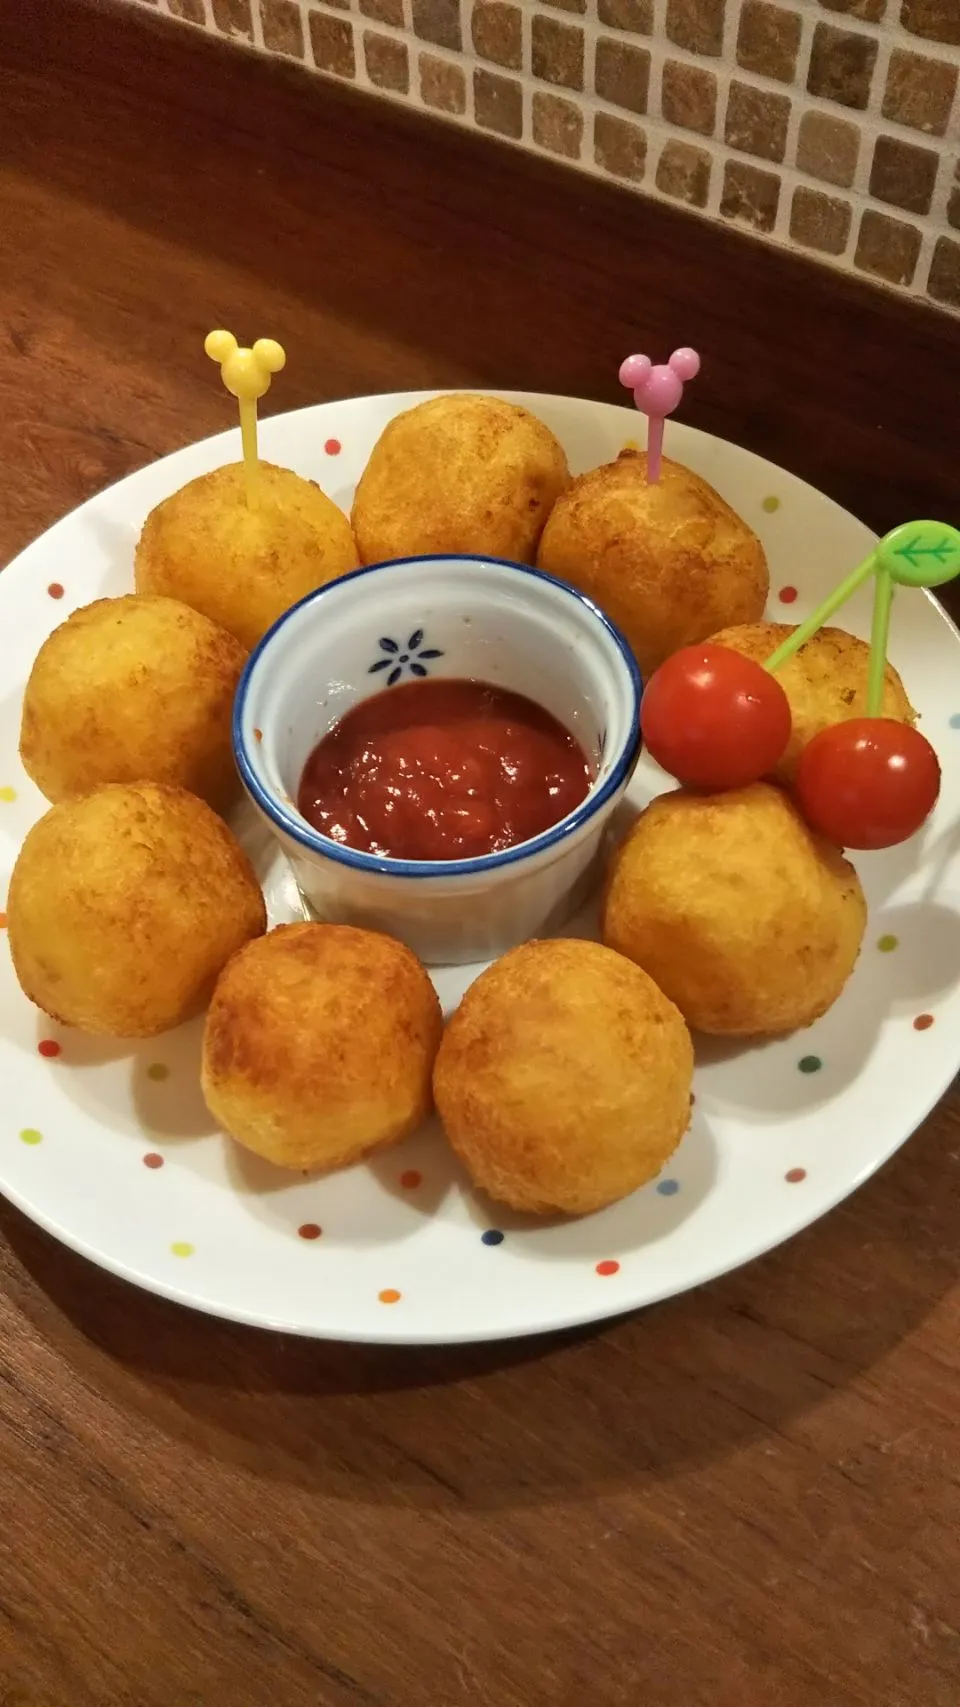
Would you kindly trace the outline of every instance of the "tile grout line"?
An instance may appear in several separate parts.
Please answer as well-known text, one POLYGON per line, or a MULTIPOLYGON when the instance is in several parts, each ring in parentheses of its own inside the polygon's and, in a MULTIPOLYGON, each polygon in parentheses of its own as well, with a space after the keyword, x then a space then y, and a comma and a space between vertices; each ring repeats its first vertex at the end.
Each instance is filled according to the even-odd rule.
MULTIPOLYGON (((960 70, 960 47, 915 37, 891 19, 875 24, 840 13, 826 13, 811 0, 793 0, 789 8, 801 21, 794 76, 788 82, 737 64, 739 35, 746 0, 726 0, 719 54, 698 54, 676 45, 667 36, 668 0, 653 0, 649 35, 601 22, 598 0, 585 0, 582 14, 520 0, 503 0, 521 15, 521 62, 518 68, 480 61, 472 45, 473 0, 459 0, 460 48, 442 47, 412 33, 412 0, 400 0, 401 22, 384 23, 359 12, 357 0, 294 0, 303 35, 302 63, 313 73, 431 114, 579 169, 593 177, 713 220, 869 281, 876 277, 855 265, 863 218, 868 211, 919 233, 919 253, 910 285, 880 281, 883 287, 923 300, 937 243, 944 239, 960 252, 960 234, 947 220, 960 141, 960 83, 956 85, 943 136, 883 116, 892 55, 901 51, 916 60, 960 70), (810 92, 806 87, 814 41, 820 28, 877 43, 866 106, 861 110, 810 92), (878 136, 937 157, 930 204, 924 215, 884 202, 869 188, 878 136), (782 161, 775 161, 730 144, 726 134, 733 79, 744 87, 790 100, 782 161), (858 161, 852 186, 837 186, 802 170, 797 161, 800 126, 808 111, 854 125, 859 135, 858 161), (717 97, 712 137, 687 130, 663 118, 663 75, 668 61, 714 75, 717 97), (601 39, 647 55, 649 71, 645 114, 596 93, 597 49, 601 39), (532 31, 537 17, 579 34, 583 44, 583 87, 576 90, 532 74, 532 31), (721 214, 727 170, 735 160, 778 180, 777 211, 770 231, 721 214), (851 207, 850 224, 842 254, 832 255, 792 236, 793 203, 799 187, 851 207), (635 127, 645 140, 645 157, 640 178, 621 177, 601 167, 595 156, 591 126, 601 114, 635 127), (573 160, 534 139, 535 102, 539 91, 578 108, 584 122, 579 155, 573 160), (661 161, 671 141, 698 152, 711 164, 706 204, 702 209, 659 186, 661 161), (473 76, 479 68, 520 87, 510 97, 520 104, 520 136, 513 138, 477 123, 473 76), (343 76, 317 65, 309 23, 315 15, 346 23, 354 47, 354 76, 343 76), (426 106, 418 64, 425 53, 461 73, 464 90, 464 113, 448 113, 426 106), (368 70, 365 38, 372 34, 404 45, 409 73, 407 89, 387 89, 375 83, 368 70)), ((239 42, 270 58, 297 59, 265 45, 261 0, 249 0, 250 29, 217 28, 211 0, 202 0, 203 28, 218 37, 239 42)), ((155 0, 155 9, 176 22, 193 22, 170 11, 176 0, 155 0)), ((957 312, 960 302, 935 302, 940 311, 957 312)), ((909 156, 903 153, 898 164, 908 170, 909 156)))
POLYGON ((946 60, 960 68, 960 46, 943 41, 935 41, 913 34, 904 28, 892 15, 879 22, 871 23, 846 13, 823 13, 816 3, 809 14, 809 0, 794 0, 804 13, 838 33, 848 33, 874 39, 887 38, 893 48, 898 48, 921 58, 946 60))
MULTIPOLYGON (((796 83, 791 84, 726 63, 715 57, 701 57, 659 42, 653 36, 635 38, 637 44, 650 52, 652 62, 659 59, 660 70, 667 58, 697 69, 713 71, 720 83, 734 78, 761 92, 777 93, 791 97, 800 117, 809 109, 866 127, 871 132, 882 127, 885 132, 904 142, 951 155, 957 151, 957 141, 948 133, 941 137, 895 120, 882 117, 879 110, 853 108, 811 93, 796 83)), ((460 58, 468 69, 476 57, 469 48, 461 50, 442 48, 411 34, 405 27, 376 22, 375 31, 419 49, 460 58)), ((585 87, 581 90, 543 82, 546 91, 553 90, 572 100, 593 98, 586 79, 587 58, 585 53, 585 87)), ((534 76, 532 71, 519 70, 478 59, 479 66, 504 77, 534 76)), ((316 0, 311 9, 335 18, 347 15, 331 0, 325 7, 316 0)), ((723 140, 719 114, 715 137, 701 137, 702 144, 723 140)), ((628 117, 639 117, 630 108, 618 109, 628 117)), ((622 37, 625 42, 633 43, 634 37, 622 37)), ((142 4, 149 4, 151 0, 138 0, 142 4)))
MULTIPOLYGON (((762 79, 740 69, 732 70, 723 65, 716 72, 719 97, 717 120, 714 137, 705 137, 696 132, 687 132, 666 122, 669 134, 663 140, 670 140, 676 130, 679 140, 686 140, 690 145, 704 147, 720 165, 731 156, 756 165, 759 170, 780 171, 791 162, 790 134, 797 132, 804 113, 812 108, 829 116, 842 117, 847 114, 846 122, 860 122, 862 140, 869 144, 873 138, 873 129, 879 122, 871 106, 862 111, 817 98, 809 98, 806 102, 794 99, 791 103, 791 115, 784 161, 774 161, 742 149, 731 148, 724 136, 726 104, 723 97, 728 97, 732 76, 754 88, 771 88, 790 99, 790 86, 770 79, 762 79)), ((860 149, 860 158, 854 185, 849 187, 832 185, 800 170, 804 182, 835 199, 854 190, 869 198, 868 187, 872 150, 868 147, 860 149)), ((567 97, 578 96, 587 113, 593 108, 599 108, 615 116, 621 114, 629 120, 644 117, 655 122, 658 115, 649 105, 647 115, 635 115, 631 109, 617 107, 585 89, 581 91, 564 90, 567 97)), ((900 135, 917 145, 917 139, 945 159, 951 154, 944 138, 937 138, 891 121, 884 121, 885 133, 900 135)), ((812 35, 812 20, 802 14, 806 29, 797 63, 806 71, 808 61, 808 50, 812 35)), ((789 215, 781 198, 774 234, 782 235, 788 230, 789 215)), ((654 41, 651 47, 651 70, 662 72, 664 50, 654 41)), ((885 87, 885 75, 890 52, 878 61, 875 75, 879 88, 885 87)), ((876 211, 882 211, 889 206, 891 219, 898 217, 909 211, 884 202, 876 211)), ((856 233, 852 222, 844 254, 848 253, 855 240, 856 233)), ((718 198, 718 190, 715 185, 708 206, 718 198)), ((689 55, 690 62, 702 66, 704 62, 689 55)), ((915 215, 908 217, 923 218, 929 216, 915 215)), ((654 140, 660 140, 659 133, 655 133, 654 140)), ((815 254, 824 253, 814 249, 815 254)), ((530 74, 514 73, 521 76, 530 74)))
POLYGON ((715 174, 717 181, 716 215, 719 219, 725 220, 722 210, 723 201, 726 194, 728 153, 719 153, 720 148, 726 149, 726 134, 730 95, 730 88, 733 76, 730 61, 735 55, 742 13, 742 0, 737 0, 736 11, 736 34, 733 39, 733 52, 728 54, 726 43, 730 22, 730 4, 724 5, 723 36, 721 46, 720 63, 716 68, 717 91, 718 95, 714 127, 714 158, 718 169, 715 174))
POLYGON ((317 69, 314 58, 312 39, 309 24, 308 8, 305 0, 299 0, 302 25, 303 29, 305 64, 316 73, 317 69))
MULTIPOLYGON (((799 132, 806 107, 800 95, 808 79, 814 32, 814 17, 805 10, 800 13, 801 28, 794 75, 790 88, 792 99, 785 143, 784 164, 788 162, 798 171, 799 132)), ((786 195, 780 197, 775 233, 786 241, 792 241, 790 234, 796 185, 789 196, 789 210, 786 195)), ((848 232, 847 247, 851 240, 848 232)), ((786 184, 782 179, 782 187, 787 188, 786 184)), ((854 222, 851 214, 851 231, 854 222)))
MULTIPOLYGON (((522 109, 522 132, 532 146, 537 146, 534 140, 534 90, 532 86, 532 23, 529 6, 520 8, 521 24, 521 64, 520 68, 522 109)), ((468 0, 461 0, 461 7, 468 7, 468 0)))
MULTIPOLYGON (((472 8, 471 0, 459 0, 460 38, 460 50, 449 49, 444 51, 459 53, 465 88, 465 107, 462 115, 456 115, 459 123, 465 128, 477 130, 481 129, 476 120, 476 104, 475 75, 478 63, 467 44, 472 42, 470 25, 472 8)), ((421 51, 439 52, 437 44, 421 43, 421 51)))
MULTIPOLYGON (((871 101, 865 109, 854 108, 811 93, 796 79, 789 83, 740 67, 725 53, 720 56, 701 56, 660 40, 660 32, 655 28, 654 34, 645 38, 614 31, 614 39, 623 44, 640 46, 651 54, 651 61, 661 70, 666 58, 697 69, 714 71, 719 84, 732 77, 760 91, 793 97, 792 104, 803 112, 813 110, 860 125, 870 133, 882 127, 885 132, 910 145, 926 147, 935 152, 950 154, 957 144, 948 130, 942 138, 896 120, 883 117, 879 105, 871 101)), ((417 49, 460 56, 466 70, 475 57, 469 46, 459 49, 443 49, 412 34, 407 27, 375 21, 375 30, 417 49)), ((300 0, 312 9, 334 18, 346 15, 334 0, 300 0)), ((590 32, 585 30, 585 77, 583 90, 555 87, 569 99, 591 100, 591 92, 586 73, 587 64, 586 49, 590 32)), ((532 75, 532 71, 517 70, 480 60, 481 66, 502 77, 532 75)), ((812 36, 815 19, 806 11, 800 14, 804 30, 802 45, 812 36)), ((570 15, 579 17, 581 24, 593 24, 601 34, 607 27, 597 24, 591 15, 570 15)), ((719 112, 716 136, 701 138, 703 144, 723 141, 719 112)), ((529 7, 522 6, 525 34, 533 15, 529 7)), ((472 0, 460 0, 462 18, 469 13, 472 0)), ((797 61, 802 75, 808 70, 809 58, 807 54, 805 62, 797 61)), ((636 117, 629 108, 623 108, 626 117, 636 117)), ((536 15, 549 18, 553 15, 540 11, 536 15)), ((958 89, 957 107, 960 117, 960 93, 958 89)), ((556 86, 544 84, 548 91, 556 86)), ((469 30, 463 39, 469 41, 469 30)), ((882 88, 878 99, 882 104, 882 88)), ((763 157, 746 155, 759 160, 763 157)), ((879 58, 875 79, 881 62, 879 58)))

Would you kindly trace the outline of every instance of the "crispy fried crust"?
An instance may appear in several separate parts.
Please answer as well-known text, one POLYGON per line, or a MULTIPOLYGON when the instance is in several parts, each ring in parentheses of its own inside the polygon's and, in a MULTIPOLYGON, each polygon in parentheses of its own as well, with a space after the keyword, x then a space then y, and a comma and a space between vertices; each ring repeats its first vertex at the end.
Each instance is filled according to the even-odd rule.
POLYGON ((656 1176, 689 1125, 693 1054, 689 1032, 676 1008, 637 966, 593 942, 558 939, 527 944, 506 955, 472 985, 447 1027, 434 1072, 436 1104, 449 1138, 478 1187, 513 1208, 538 1213, 588 1214, 622 1198, 656 1176))
POLYGON ((866 923, 866 904, 856 871, 833 846, 815 835, 780 789, 761 783, 712 797, 676 791, 657 797, 642 814, 613 861, 603 909, 603 941, 641 965, 671 998, 694 1030, 725 1036, 779 1035, 810 1024, 834 1004, 855 967, 866 923))
POLYGON ((53 807, 28 833, 11 878, 7 907, 10 948, 17 977, 28 998, 54 1018, 90 1033, 128 1038, 153 1036, 203 1010, 222 966, 243 943, 266 929, 264 900, 251 865, 226 825, 205 803, 182 790, 150 784, 110 785, 77 801, 53 807))
POLYGON ((232 633, 248 649, 252 649, 269 627, 298 599, 359 565, 349 520, 318 486, 288 470, 261 461, 257 505, 248 505, 242 464, 230 464, 191 481, 154 508, 146 519, 135 553, 135 586, 138 593, 162 595, 182 601, 232 633))
POLYGON ((371 1149, 395 1142, 413 1132, 432 1110, 430 1076, 442 1029, 441 1005, 428 975, 412 951, 387 936, 346 926, 313 923, 281 926, 236 954, 221 976, 206 1021, 201 1082, 208 1106, 225 1130, 249 1150, 278 1165, 298 1169, 331 1169, 345 1165, 371 1149))
POLYGON ((631 452, 578 478, 555 504, 541 539, 537 561, 542 569, 568 581, 595 600, 624 631, 643 673, 648 676, 667 656, 686 644, 705 638, 718 627, 761 618, 770 586, 764 549, 755 534, 708 483, 686 467, 664 459, 659 483, 648 484, 646 454, 631 452))
POLYGON ((47 638, 36 658, 24 694, 19 752, 27 773, 50 802, 58 803, 80 797, 103 785, 150 780, 187 789, 222 811, 238 792, 239 782, 231 750, 232 701, 247 653, 233 636, 181 602, 163 598, 133 595, 97 601, 76 611, 47 638))
POLYGON ((390 421, 375 446, 356 490, 352 519, 361 558, 366 563, 421 553, 478 553, 533 563, 538 539, 554 502, 569 482, 565 452, 547 426, 522 407, 490 397, 458 393, 421 404, 390 421))

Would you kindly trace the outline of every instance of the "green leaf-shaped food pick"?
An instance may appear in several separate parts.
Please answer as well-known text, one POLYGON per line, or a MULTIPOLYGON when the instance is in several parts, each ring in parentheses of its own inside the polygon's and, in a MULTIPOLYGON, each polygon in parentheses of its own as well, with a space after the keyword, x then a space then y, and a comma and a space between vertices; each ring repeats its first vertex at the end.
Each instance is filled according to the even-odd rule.
POLYGON ((947 524, 929 521, 919 521, 900 525, 882 539, 871 553, 773 653, 764 666, 773 673, 797 652, 833 615, 874 572, 877 577, 873 616, 866 714, 877 717, 881 711, 891 608, 895 584, 918 588, 941 586, 960 574, 960 532, 947 524))
POLYGON ((960 532, 946 524, 929 521, 902 524, 883 538, 875 550, 878 566, 888 572, 894 581, 906 586, 930 588, 945 584, 960 574, 960 532))
POLYGON ((942 585, 960 574, 960 533, 945 524, 922 521, 902 525, 884 537, 876 549, 876 580, 866 703, 867 716, 878 717, 882 710, 888 639, 893 596, 896 584, 922 589, 942 585))

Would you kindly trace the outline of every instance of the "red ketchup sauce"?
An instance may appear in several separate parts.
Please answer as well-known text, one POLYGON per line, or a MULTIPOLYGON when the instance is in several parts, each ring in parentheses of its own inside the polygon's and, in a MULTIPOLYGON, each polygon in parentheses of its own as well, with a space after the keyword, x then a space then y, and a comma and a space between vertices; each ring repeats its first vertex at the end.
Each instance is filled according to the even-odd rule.
POLYGON ((446 861, 474 858, 512 847, 555 825, 585 799, 593 780, 592 768, 578 742, 555 717, 524 696, 477 681, 439 678, 392 687, 359 703, 320 741, 305 765, 299 789, 298 810, 316 830, 342 845, 382 857, 418 861, 446 861))

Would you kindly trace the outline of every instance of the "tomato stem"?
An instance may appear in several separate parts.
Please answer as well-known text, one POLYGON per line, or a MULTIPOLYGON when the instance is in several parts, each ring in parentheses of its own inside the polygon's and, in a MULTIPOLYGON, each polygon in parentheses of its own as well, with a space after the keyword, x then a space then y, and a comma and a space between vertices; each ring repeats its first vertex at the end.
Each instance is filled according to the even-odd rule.
POLYGON ((768 671, 774 673, 798 651, 856 591, 878 567, 877 552, 872 552, 817 608, 774 652, 764 665, 768 671))
POLYGON ((895 583, 890 571, 881 565, 876 576, 866 706, 867 716, 879 717, 882 708, 888 638, 895 583))

